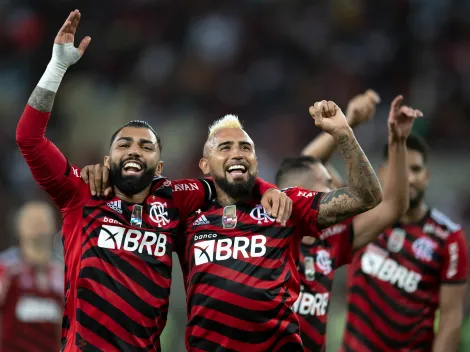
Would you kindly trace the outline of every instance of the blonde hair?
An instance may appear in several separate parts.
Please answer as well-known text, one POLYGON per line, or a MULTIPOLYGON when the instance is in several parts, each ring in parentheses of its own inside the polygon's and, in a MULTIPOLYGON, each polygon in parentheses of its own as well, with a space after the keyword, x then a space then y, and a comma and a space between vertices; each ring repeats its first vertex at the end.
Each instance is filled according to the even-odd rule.
POLYGON ((243 129, 243 127, 241 123, 236 115, 229 114, 217 120, 211 125, 209 127, 209 137, 211 136, 219 130, 226 128, 238 128, 243 129))

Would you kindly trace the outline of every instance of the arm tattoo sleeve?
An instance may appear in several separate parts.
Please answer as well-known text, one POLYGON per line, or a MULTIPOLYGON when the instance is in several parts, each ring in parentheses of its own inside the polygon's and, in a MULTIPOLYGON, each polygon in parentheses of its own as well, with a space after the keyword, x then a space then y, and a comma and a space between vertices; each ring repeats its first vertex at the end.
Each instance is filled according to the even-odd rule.
POLYGON ((53 105, 56 93, 40 87, 36 86, 30 97, 28 101, 28 105, 37 110, 43 112, 51 112, 53 105))
POLYGON ((348 187, 343 188, 324 194, 319 204, 318 225, 323 228, 335 224, 374 207, 380 203, 382 196, 381 186, 373 169, 362 149, 351 131, 347 133, 343 134, 337 138, 337 144, 343 155, 346 163, 348 187))

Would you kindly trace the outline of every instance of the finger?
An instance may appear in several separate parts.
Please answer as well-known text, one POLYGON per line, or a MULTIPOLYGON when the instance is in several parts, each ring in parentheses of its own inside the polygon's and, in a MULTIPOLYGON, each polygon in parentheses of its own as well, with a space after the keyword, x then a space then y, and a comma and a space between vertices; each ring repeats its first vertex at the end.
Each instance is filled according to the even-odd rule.
POLYGON ((270 202, 269 197, 265 195, 264 194, 261 200, 261 204, 265 210, 268 215, 271 216, 272 210, 272 208, 270 202))
POLYGON ((320 102, 316 102, 313 107, 310 107, 309 111, 311 115, 314 119, 316 124, 321 124, 322 120, 322 112, 321 107, 322 109, 322 103, 320 102))
POLYGON ((104 192, 104 196, 106 197, 111 195, 113 191, 112 187, 108 187, 104 192))
POLYGON ((400 111, 401 114, 403 114, 408 117, 415 117, 415 115, 414 110, 407 106, 402 106, 399 111, 400 111))
POLYGON ((279 212, 280 202, 280 198, 277 194, 276 196, 272 197, 271 200, 271 217, 277 218, 279 212))
POLYGON ((398 95, 400 96, 394 97, 396 98, 392 101, 391 106, 392 109, 398 109, 398 108, 401 104, 403 100, 403 96, 402 95, 398 95))
POLYGON ((391 132, 392 136, 396 136, 397 134, 397 123, 394 121, 390 122, 389 121, 390 134, 391 132))
POLYGON ((107 167, 103 167, 102 172, 102 176, 103 188, 107 188, 106 189, 113 187, 111 185, 109 173, 109 169, 107 167))
POLYGON ((71 22, 72 22, 70 28, 70 32, 73 34, 75 34, 80 20, 81 15, 79 11, 78 10, 74 10, 74 16, 71 22))
POLYGON ((287 198, 287 205, 285 215, 284 217, 285 219, 282 225, 283 226, 285 227, 292 213, 292 203, 293 203, 291 199, 289 198, 287 198))
POLYGON ((88 167, 86 167, 82 169, 80 175, 81 178, 87 185, 89 181, 88 180, 89 177, 88 172, 88 167))
POLYGON ((78 48, 80 55, 83 55, 84 53, 91 41, 91 38, 88 36, 86 36, 81 42, 78 48))
POLYGON ((102 193, 102 176, 100 168, 101 166, 98 164, 97 163, 94 167, 94 175, 96 191, 98 196, 100 196, 102 193))
POLYGON ((365 96, 369 99, 375 104, 381 103, 380 102, 380 95, 379 97, 378 93, 371 89, 369 89, 365 92, 365 96))
POLYGON ((71 25, 71 20, 69 20, 69 19, 71 15, 69 15, 69 16, 66 21, 65 21, 63 25, 59 30, 58 34, 56 35, 62 35, 68 32, 71 25))
POLYGON ((281 223, 282 225, 285 209, 286 197, 284 193, 281 193, 281 194, 279 198, 279 210, 277 216, 276 222, 281 223))
POLYGON ((94 197, 97 193, 97 190, 95 184, 95 174, 94 176, 95 171, 94 167, 90 167, 89 172, 89 184, 91 193, 94 197))

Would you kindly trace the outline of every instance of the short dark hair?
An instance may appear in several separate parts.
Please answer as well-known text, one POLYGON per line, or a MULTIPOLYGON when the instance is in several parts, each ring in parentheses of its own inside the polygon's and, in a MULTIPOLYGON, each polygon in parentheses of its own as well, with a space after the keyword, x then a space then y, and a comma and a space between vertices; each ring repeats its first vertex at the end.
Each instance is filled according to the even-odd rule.
POLYGON ((162 149, 162 145, 161 140, 159 136, 149 123, 146 122, 141 120, 132 120, 134 121, 130 121, 122 126, 117 130, 113 133, 112 138, 111 136, 110 146, 112 145, 117 135, 122 129, 126 127, 145 128, 149 129, 155 136, 157 140, 158 146, 160 152, 161 154, 162 149))
MULTIPOLYGON (((416 151, 420 153, 422 155, 424 163, 426 163, 428 159, 430 149, 428 145, 422 137, 416 134, 410 134, 406 141, 406 145, 407 149, 416 151)), ((388 160, 388 144, 385 144, 383 151, 383 154, 384 160, 388 160)))
POLYGON ((319 163, 319 161, 313 157, 309 156, 298 156, 296 157, 289 157, 284 159, 281 164, 276 174, 275 181, 276 185, 280 185, 285 182, 286 177, 293 172, 308 171, 312 165, 319 163))

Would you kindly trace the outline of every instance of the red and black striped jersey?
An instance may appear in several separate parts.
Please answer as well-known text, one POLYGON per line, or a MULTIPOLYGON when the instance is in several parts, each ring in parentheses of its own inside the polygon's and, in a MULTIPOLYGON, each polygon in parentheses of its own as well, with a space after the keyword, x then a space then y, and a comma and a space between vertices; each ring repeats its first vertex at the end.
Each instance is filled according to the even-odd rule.
POLYGON ((0 352, 16 352, 20 351, 37 352, 59 351, 60 347, 60 322, 62 317, 63 299, 63 268, 52 261, 45 267, 32 266, 23 259, 18 249, 11 249, 2 253, 0 259, 0 311, 1 315, 0 352))
POLYGON ((383 233, 372 243, 356 254, 349 269, 349 287, 347 321, 343 344, 343 351, 394 351, 431 351, 433 345, 435 312, 439 304, 439 292, 441 284, 460 284, 466 282, 468 269, 467 246, 465 236, 460 226, 435 209, 430 209, 421 222, 414 224, 397 224, 383 233))
POLYGON ((189 351, 303 351, 299 330, 298 320, 291 308, 299 293, 299 277, 296 269, 299 255, 299 246, 302 235, 306 233, 317 233, 316 222, 318 204, 321 193, 307 191, 296 187, 284 190, 293 202, 292 216, 285 227, 281 227, 257 203, 222 207, 215 201, 188 217, 185 246, 178 250, 187 288, 187 305, 188 325, 186 331, 186 343, 189 351))
POLYGON ((312 352, 325 351, 327 317, 335 270, 348 263, 352 260, 352 245, 353 241, 352 218, 323 230, 319 238, 311 245, 301 243, 298 270, 301 279, 300 294, 292 308, 299 318, 301 336, 305 351, 312 352))

